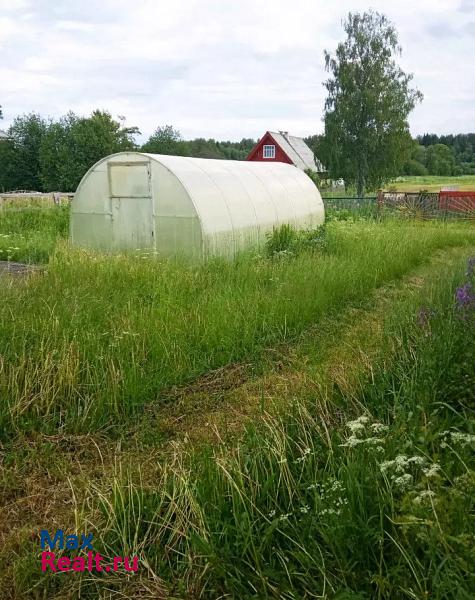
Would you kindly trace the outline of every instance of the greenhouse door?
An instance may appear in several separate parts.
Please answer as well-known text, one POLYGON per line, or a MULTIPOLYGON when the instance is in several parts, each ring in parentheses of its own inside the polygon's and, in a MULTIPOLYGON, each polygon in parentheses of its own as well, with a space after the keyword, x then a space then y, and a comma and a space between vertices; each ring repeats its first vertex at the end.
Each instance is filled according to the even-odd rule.
POLYGON ((151 187, 150 162, 108 162, 109 187, 111 204, 112 232, 115 247, 119 249, 142 249, 155 247, 154 214, 151 187))

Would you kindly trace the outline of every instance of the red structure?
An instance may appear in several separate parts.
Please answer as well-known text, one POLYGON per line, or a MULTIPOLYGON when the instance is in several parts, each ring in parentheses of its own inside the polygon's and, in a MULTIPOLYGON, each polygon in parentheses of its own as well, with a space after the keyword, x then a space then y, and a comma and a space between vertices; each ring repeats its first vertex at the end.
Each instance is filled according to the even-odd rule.
POLYGON ((247 161, 275 162, 281 162, 291 164, 304 171, 309 170, 315 172, 322 173, 326 170, 315 157, 313 152, 306 143, 304 139, 289 135, 286 131, 275 132, 267 131, 247 157, 247 161))
POLYGON ((279 162, 283 162, 289 164, 293 164, 293 162, 270 132, 266 132, 250 153, 246 160, 251 161, 279 162), (266 146, 266 157, 264 157, 264 146, 266 146), (272 148, 274 148, 274 156, 272 156, 272 148))
POLYGON ((424 219, 433 219, 437 218, 448 219, 463 219, 475 222, 475 191, 457 191, 443 190, 439 192, 387 192, 379 191, 377 201, 379 209, 390 209, 398 211, 400 215, 424 219))
POLYGON ((475 211, 475 191, 444 191, 439 192, 440 209, 444 210, 464 212, 469 211, 475 211))

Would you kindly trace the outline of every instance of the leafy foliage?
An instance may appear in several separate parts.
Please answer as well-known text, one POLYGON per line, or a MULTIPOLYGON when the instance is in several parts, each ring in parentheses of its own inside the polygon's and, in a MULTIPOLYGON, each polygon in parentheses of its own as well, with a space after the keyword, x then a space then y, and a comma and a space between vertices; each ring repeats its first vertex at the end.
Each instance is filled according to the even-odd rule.
POLYGON ((410 87, 412 75, 404 72, 393 59, 400 51, 396 29, 385 16, 372 11, 361 14, 349 14, 344 26, 347 36, 346 40, 338 45, 335 55, 325 52, 326 68, 332 75, 324 84, 328 92, 325 108, 325 134, 318 145, 317 153, 329 169, 332 179, 344 178, 347 183, 357 185, 358 196, 362 196, 368 187, 374 189, 398 174, 410 151, 411 143, 407 116, 423 96, 419 91, 410 87))
POLYGON ((133 137, 139 132, 136 127, 126 128, 118 121, 114 120, 108 112, 95 110, 89 118, 78 117, 74 113, 70 113, 57 122, 49 125, 40 148, 41 182, 45 191, 60 190, 75 190, 81 179, 86 172, 93 164, 106 155, 135 148, 133 137))
POLYGON ((186 150, 181 134, 181 133, 171 125, 159 126, 142 147, 142 151, 152 153, 170 155, 184 155, 186 150))
MULTIPOLYGON (((107 111, 95 110, 90 117, 81 117, 71 112, 56 121, 48 121, 35 113, 17 117, 9 130, 10 139, 0 141, 0 190, 23 189, 41 191, 74 191, 83 176, 94 163, 105 156, 118 152, 137 149, 134 137, 140 133, 137 127, 125 127, 123 117, 113 118, 107 111)), ((140 148, 143 152, 233 160, 244 160, 255 145, 255 140, 244 138, 238 142, 199 138, 192 140, 184 140, 180 132, 171 125, 160 126, 140 148)))
POLYGON ((191 140, 184 140, 180 132, 169 124, 158 128, 142 147, 142 151, 163 154, 167 154, 205 158, 235 160, 244 160, 255 145, 254 139, 243 138, 240 142, 221 141, 217 141, 213 139, 198 138, 191 140))
POLYGON ((448 147, 451 151, 455 162, 454 175, 475 174, 475 133, 453 135, 453 134, 439 136, 435 134, 426 134, 417 138, 418 143, 424 148, 428 149, 432 146, 442 144, 448 147))
POLYGON ((0 143, 0 189, 21 189, 41 191, 71 191, 75 189, 85 172, 96 162, 105 155, 124 150, 135 148, 133 138, 140 131, 135 127, 126 128, 119 120, 114 120, 108 112, 95 110, 90 117, 79 117, 71 112, 56 122, 43 119, 40 115, 34 113, 17 117, 8 131, 9 139, 0 143))
POLYGON ((9 163, 8 167, 11 187, 19 189, 34 190, 41 189, 41 178, 39 156, 40 148, 47 130, 48 124, 39 114, 31 113, 31 114, 17 117, 8 131, 11 141, 8 152, 9 163))
POLYGON ((268 234, 265 248, 267 257, 280 257, 297 255, 303 251, 312 249, 321 251, 325 249, 327 242, 325 224, 315 229, 305 230, 297 230, 289 224, 284 224, 279 227, 274 228, 272 232, 268 234))
POLYGON ((0 191, 10 190, 16 188, 16 177, 14 157, 14 147, 11 140, 2 140, 0 143, 0 191))
POLYGON ((427 165, 429 173, 436 175, 447 175, 449 176, 454 174, 455 160, 452 150, 447 146, 443 144, 435 144, 427 148, 427 165))

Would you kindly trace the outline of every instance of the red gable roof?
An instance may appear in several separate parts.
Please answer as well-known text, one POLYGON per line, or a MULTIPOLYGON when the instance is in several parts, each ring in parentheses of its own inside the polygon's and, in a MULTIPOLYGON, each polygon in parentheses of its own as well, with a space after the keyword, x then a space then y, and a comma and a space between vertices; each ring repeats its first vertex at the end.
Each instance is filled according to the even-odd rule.
POLYGON ((274 138, 270 132, 266 132, 249 154, 246 160, 251 161, 279 162, 283 162, 289 164, 294 164, 290 158, 274 138), (274 145, 276 149, 274 158, 264 158, 263 153, 263 149, 264 145, 274 145))

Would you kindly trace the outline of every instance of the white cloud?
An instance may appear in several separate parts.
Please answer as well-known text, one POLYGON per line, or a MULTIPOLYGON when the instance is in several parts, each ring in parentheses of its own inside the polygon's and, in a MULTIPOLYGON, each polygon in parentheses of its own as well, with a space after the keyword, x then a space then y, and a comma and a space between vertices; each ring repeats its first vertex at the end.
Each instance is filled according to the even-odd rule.
MULTIPOLYGON (((85 114, 97 107, 109 109, 114 114, 124 114, 148 136, 158 124, 171 123, 186 135, 237 139, 250 136, 257 137, 266 129, 285 129, 297 134, 307 134, 321 130, 325 78, 323 49, 334 49, 343 36, 341 21, 349 11, 367 10, 367 0, 342 0, 334 4, 321 0, 242 0, 228 4, 218 0, 103 0, 100 4, 94 1, 0 0, 0 47, 2 54, 0 70, 0 102, 4 108, 6 126, 16 114, 33 111, 56 117, 70 110, 85 114)), ((426 131, 447 132, 475 130, 474 98, 475 82, 467 75, 468 57, 475 54, 475 41, 470 24, 473 20, 472 0, 401 0, 397 3, 384 0, 372 3, 376 9, 386 13, 396 24, 404 51, 402 62, 404 68, 415 73, 415 84, 425 93, 425 101, 412 115, 410 121, 414 134, 426 131)))
POLYGON ((30 6, 31 2, 28 0, 0 0, 0 12, 15 12, 26 9, 30 6))

